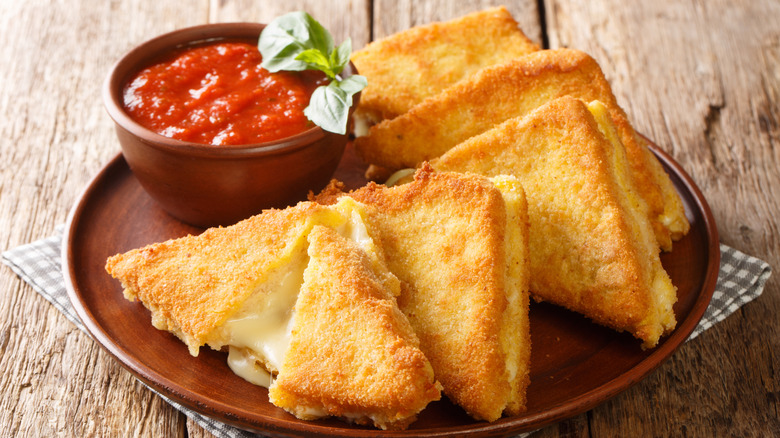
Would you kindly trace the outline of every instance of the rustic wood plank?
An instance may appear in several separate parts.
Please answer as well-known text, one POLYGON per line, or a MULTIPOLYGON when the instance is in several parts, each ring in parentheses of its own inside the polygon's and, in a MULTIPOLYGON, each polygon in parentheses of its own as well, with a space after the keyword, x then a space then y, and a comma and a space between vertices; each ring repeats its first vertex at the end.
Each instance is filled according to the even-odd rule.
MULTIPOLYGON (((168 2, 64 2, 30 1, 0 3, 0 53, 7 62, 0 71, 3 92, 0 99, 0 134, 4 140, 0 152, 0 227, 3 231, 0 243, 4 249, 51 234, 56 224, 63 223, 73 201, 90 178, 119 149, 110 122, 102 107, 100 88, 109 67, 125 50, 151 36, 181 26, 203 22, 207 16, 207 4, 168 2)), ((0 385, 0 430, 7 436, 184 436, 181 415, 147 390, 94 343, 3 266, 0 281, 0 385)))
MULTIPOLYGON (((678 160, 700 186, 712 208, 723 242, 768 261, 773 266, 779 265, 778 224, 775 218, 780 214, 780 195, 778 112, 780 25, 780 6, 775 2, 637 2, 603 1, 599 2, 549 1, 545 3, 550 46, 583 49, 598 60, 612 84, 619 101, 628 112, 638 130, 651 137, 678 160)), ((778 341, 780 332, 778 282, 773 277, 759 299, 686 346, 643 383, 588 414, 589 435, 598 436, 707 436, 716 431, 742 436, 758 436, 780 431, 778 416, 778 341)), ((553 426, 544 435, 556 435, 553 426)))
POLYGON ((351 38, 353 49, 357 49, 363 46, 370 40, 370 17, 371 3, 367 0, 346 2, 337 0, 316 1, 312 0, 297 0, 269 2, 259 2, 251 0, 226 0, 217 2, 213 1, 210 16, 210 22, 248 21, 266 23, 283 14, 294 11, 306 11, 329 30, 338 44, 347 38, 351 38))

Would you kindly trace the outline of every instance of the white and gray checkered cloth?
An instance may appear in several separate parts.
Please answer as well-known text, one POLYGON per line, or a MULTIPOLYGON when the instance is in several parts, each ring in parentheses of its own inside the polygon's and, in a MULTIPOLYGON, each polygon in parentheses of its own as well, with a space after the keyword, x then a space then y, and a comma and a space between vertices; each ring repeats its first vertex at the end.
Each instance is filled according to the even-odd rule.
MULTIPOLYGON (((771 274, 771 267, 765 262, 724 245, 720 245, 721 255, 721 264, 717 284, 710 304, 698 325, 687 340, 692 339, 737 310, 743 305, 760 296, 767 280, 771 274)), ((60 253, 63 227, 59 226, 55 235, 7 251, 2 254, 2 260, 7 265, 36 291, 49 301, 80 329, 86 332, 68 298, 61 269, 60 253)), ((163 399, 217 437, 257 437, 255 435, 204 416, 160 395, 163 399)))

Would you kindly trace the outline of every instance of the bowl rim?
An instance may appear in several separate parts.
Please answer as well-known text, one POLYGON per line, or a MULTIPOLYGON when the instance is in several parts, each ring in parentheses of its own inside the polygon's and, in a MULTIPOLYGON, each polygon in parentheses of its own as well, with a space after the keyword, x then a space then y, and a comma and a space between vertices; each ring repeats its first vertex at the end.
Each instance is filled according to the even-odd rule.
MULTIPOLYGON (((178 154, 202 156, 213 158, 231 158, 245 156, 259 156, 285 153, 302 148, 321 139, 327 135, 340 135, 330 133, 317 126, 289 137, 261 143, 251 143, 240 145, 219 146, 189 142, 164 136, 155 132, 135 121, 124 109, 122 98, 122 91, 128 79, 142 68, 151 64, 154 59, 175 48, 211 41, 258 38, 266 24, 251 22, 225 22, 198 25, 178 29, 162 34, 138 44, 122 55, 112 66, 103 83, 102 95, 105 108, 118 129, 122 128, 150 147, 178 154)), ((344 69, 348 76, 357 73, 351 61, 344 69)), ((352 110, 357 106, 357 99, 355 99, 352 110)))

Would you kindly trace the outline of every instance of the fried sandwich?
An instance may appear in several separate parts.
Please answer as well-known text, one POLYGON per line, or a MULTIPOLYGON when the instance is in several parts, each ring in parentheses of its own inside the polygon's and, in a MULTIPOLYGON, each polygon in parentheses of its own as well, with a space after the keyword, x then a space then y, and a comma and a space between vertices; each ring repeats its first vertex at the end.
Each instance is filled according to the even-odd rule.
POLYGON ((373 42, 353 54, 351 58, 361 75, 367 76, 369 86, 362 92, 359 107, 356 111, 356 118, 365 119, 370 124, 405 113, 416 104, 467 77, 486 66, 504 62, 540 48, 527 38, 506 8, 498 7, 469 14, 447 22, 439 22, 412 28, 373 42))
POLYGON ((349 198, 331 206, 307 202, 281 210, 269 210, 227 228, 211 228, 198 236, 190 236, 151 245, 108 258, 106 270, 121 281, 127 299, 139 299, 151 312, 154 327, 176 334, 196 357, 201 346, 228 351, 228 364, 236 374, 255 384, 270 386, 270 401, 303 419, 334 416, 387 429, 405 428, 428 403, 440 397, 440 386, 434 379, 432 367, 418 347, 419 342, 406 317, 398 310, 395 296, 400 292, 399 280, 387 270, 382 252, 366 231, 362 207, 349 198))
POLYGON ((504 413, 511 415, 524 411, 526 389, 529 379, 530 343, 528 316, 528 219, 523 189, 513 177, 497 177, 494 183, 481 176, 433 172, 429 167, 417 171, 412 182, 391 188, 373 183, 345 195, 338 184, 332 184, 314 199, 327 204, 347 196, 365 205, 367 229, 382 248, 389 268, 401 280, 400 308, 408 317, 446 395, 474 418, 491 421, 498 419, 504 413))
POLYGON ((383 429, 403 429, 414 420, 415 416, 428 402, 439 398, 440 388, 433 381, 433 372, 430 364, 418 347, 417 338, 405 316, 400 312, 394 298, 385 285, 388 277, 395 279, 383 265, 371 259, 359 244, 342 236, 331 228, 315 225, 308 237, 309 264, 304 272, 303 285, 295 305, 290 343, 277 378, 269 388, 269 397, 272 403, 303 419, 313 419, 329 416, 343 417, 364 423, 366 418, 383 429))
POLYGON ((660 262, 659 249, 647 213, 648 208, 633 180, 626 152, 615 133, 620 131, 605 114, 606 106, 595 101, 590 108, 599 116, 598 121, 581 100, 566 96, 545 104, 525 116, 511 119, 486 132, 465 141, 431 162, 432 167, 441 171, 471 172, 488 176, 507 174, 515 176, 523 186, 527 197, 529 222, 530 292, 535 299, 547 301, 583 314, 596 322, 621 331, 627 331, 642 340, 645 348, 656 346, 660 337, 674 328, 676 323, 672 307, 676 300, 676 290, 660 262))
POLYGON ((453 147, 509 119, 522 116, 555 98, 569 95, 587 102, 599 100, 605 105, 625 148, 631 168, 631 176, 642 197, 648 205, 652 225, 660 246, 670 251, 673 238, 678 239, 688 232, 689 226, 682 203, 669 178, 642 138, 634 131, 625 113, 619 106, 604 75, 596 61, 585 53, 570 49, 536 51, 506 63, 488 67, 415 106, 404 114, 371 127, 367 136, 356 138, 355 145, 357 152, 367 163, 395 170, 407 167, 416 167, 422 162, 440 156, 453 147))

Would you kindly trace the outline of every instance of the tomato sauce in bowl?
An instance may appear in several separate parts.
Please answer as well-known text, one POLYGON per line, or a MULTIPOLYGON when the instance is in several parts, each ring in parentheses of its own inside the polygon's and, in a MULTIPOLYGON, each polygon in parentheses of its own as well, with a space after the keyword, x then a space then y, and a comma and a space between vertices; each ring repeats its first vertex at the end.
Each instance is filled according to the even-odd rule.
MULTIPOLYGON (((256 43, 265 25, 260 23, 213 23, 180 29, 148 39, 121 56, 109 71, 103 86, 102 96, 107 111, 112 120, 122 154, 134 176, 152 198, 166 211, 178 220, 201 228, 231 224, 269 208, 282 208, 306 199, 309 192, 318 193, 332 178, 340 162, 349 139, 348 135, 329 132, 307 121, 299 114, 308 104, 309 94, 326 76, 320 72, 295 72, 271 75, 266 81, 287 85, 284 90, 257 100, 255 94, 257 86, 247 85, 236 97, 216 86, 219 81, 212 77, 204 84, 203 78, 230 63, 212 59, 210 63, 203 57, 193 60, 194 65, 202 64, 201 79, 190 78, 188 84, 179 84, 177 76, 188 77, 196 68, 181 61, 179 66, 168 70, 169 80, 150 88, 143 102, 146 107, 142 111, 196 137, 206 138, 204 126, 217 133, 232 132, 236 135, 222 135, 225 140, 252 131, 236 144, 217 146, 210 144, 213 138, 200 142, 163 136, 132 116, 125 102, 126 92, 141 72, 166 62, 172 63, 189 50, 225 43, 245 43, 242 57, 252 57, 244 65, 244 73, 235 73, 237 60, 230 74, 216 73, 233 91, 244 76, 267 77, 269 72, 258 70, 260 56, 256 43), (278 129, 288 129, 294 122, 287 120, 295 111, 304 130, 296 134, 284 136, 278 129), (180 99, 178 106, 165 101, 166 96, 152 91, 168 91, 169 84, 177 84, 180 94, 167 99, 180 99), (259 127, 252 120, 267 121, 281 114, 284 121, 259 127), (253 135, 274 132, 283 138, 262 141, 253 135), (296 101, 297 105, 279 104, 278 96, 296 101), (300 85, 307 90, 305 94, 289 91, 300 85), (197 101, 196 109, 178 110, 189 105, 197 101), (253 111, 266 111, 264 115, 251 115, 253 111), (206 96, 217 97, 206 103, 206 96)), ((353 64, 349 62, 340 76, 345 78, 358 73, 353 64)), ((349 115, 350 119, 361 96, 356 93, 349 115)))
POLYGON ((314 71, 270 73, 260 66, 262 58, 257 46, 243 42, 218 42, 181 49, 164 60, 142 70, 127 83, 123 91, 124 110, 138 123, 159 134, 171 138, 208 145, 243 145, 267 142, 286 138, 314 127, 303 113, 315 88, 328 82, 324 73, 314 71))

